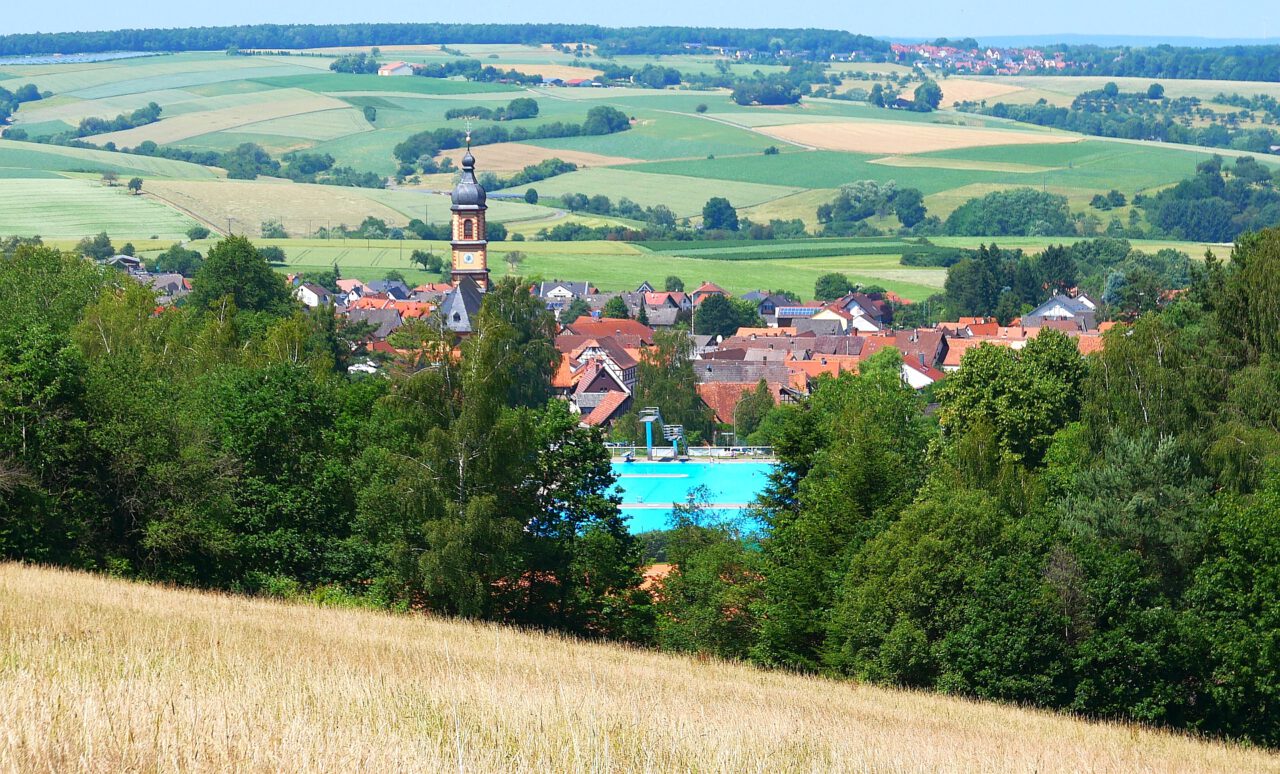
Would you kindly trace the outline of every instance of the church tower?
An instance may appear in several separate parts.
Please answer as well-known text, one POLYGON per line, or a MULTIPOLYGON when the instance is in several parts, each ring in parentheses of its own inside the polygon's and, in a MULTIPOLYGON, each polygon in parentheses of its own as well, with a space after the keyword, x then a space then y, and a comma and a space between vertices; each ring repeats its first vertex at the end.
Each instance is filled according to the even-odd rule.
POLYGON ((486 192, 477 181, 474 170, 475 160, 470 149, 470 138, 468 133, 467 148, 462 160, 462 174, 452 193, 452 266, 451 279, 455 288, 465 278, 470 278, 483 290, 487 290, 489 285, 489 270, 487 265, 486 212, 486 192))

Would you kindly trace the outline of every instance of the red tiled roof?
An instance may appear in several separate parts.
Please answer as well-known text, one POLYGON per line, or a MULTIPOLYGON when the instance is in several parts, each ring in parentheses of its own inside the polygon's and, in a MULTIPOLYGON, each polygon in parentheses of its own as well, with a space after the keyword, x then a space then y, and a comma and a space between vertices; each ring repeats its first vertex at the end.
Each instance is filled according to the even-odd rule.
POLYGON ((431 314, 435 307, 435 305, 424 302, 410 301, 392 301, 388 308, 394 308, 399 311, 403 319, 425 318, 431 314))
POLYGON ((1104 338, 1101 334, 1082 334, 1076 337, 1077 348, 1082 356, 1086 356, 1095 352, 1103 351, 1105 345, 1104 338))
POLYGON ((928 377, 935 382, 942 380, 947 374, 929 365, 920 363, 918 358, 903 354, 903 361, 905 365, 928 377))
POLYGON ((589 426, 599 426, 610 420, 613 416, 630 397, 625 393, 619 392, 608 392, 584 419, 582 423, 589 426))
POLYGON ((625 348, 618 344, 614 337, 605 336, 598 338, 589 338, 573 349, 569 354, 576 359, 580 359, 587 348, 595 348, 603 350, 614 362, 618 368, 625 370, 634 367, 638 364, 638 360, 632 358, 625 348))
MULTIPOLYGON (((718 422, 729 423, 733 422, 733 412, 743 395, 756 389, 758 382, 753 383, 741 382, 705 382, 696 385, 697 393, 702 399, 713 411, 718 422)), ((781 385, 769 383, 769 388, 775 403, 778 403, 781 385)))
POLYGON ((576 384, 580 374, 574 370, 572 356, 566 353, 561 353, 560 362, 555 373, 552 377, 551 383, 553 388, 562 389, 567 389, 572 387, 576 384))
POLYGON ((979 338, 960 338, 947 340, 949 347, 942 363, 944 367, 960 367, 965 353, 970 349, 986 344, 997 346, 1009 347, 1013 342, 1007 339, 979 338))
POLYGON ((616 334, 638 336, 645 345, 651 345, 653 341, 653 329, 637 321, 624 318, 602 318, 597 320, 585 315, 565 326, 568 331, 581 336, 604 337, 616 334))
POLYGON ((856 355, 821 355, 809 360, 800 360, 788 361, 788 367, 802 373, 810 379, 816 378, 821 375, 837 376, 843 372, 856 372, 863 357, 856 355))
POLYGON ((669 292, 648 292, 644 293, 644 305, 652 307, 659 307, 665 305, 669 300, 678 308, 684 305, 687 301, 687 297, 685 293, 681 291, 673 291, 669 292))

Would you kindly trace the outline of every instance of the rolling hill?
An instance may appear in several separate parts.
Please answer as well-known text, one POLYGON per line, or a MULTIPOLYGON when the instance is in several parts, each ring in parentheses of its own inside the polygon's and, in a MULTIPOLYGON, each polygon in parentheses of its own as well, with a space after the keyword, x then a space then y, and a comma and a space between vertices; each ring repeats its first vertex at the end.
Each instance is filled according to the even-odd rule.
POLYGON ((181 591, 47 569, 0 564, 0 628, 6 639, 0 655, 0 769, 11 770, 569 771, 1064 771, 1119 772, 1278 771, 1275 755, 1130 726, 1084 722, 1047 713, 765 671, 730 663, 583 642, 495 626, 181 591))

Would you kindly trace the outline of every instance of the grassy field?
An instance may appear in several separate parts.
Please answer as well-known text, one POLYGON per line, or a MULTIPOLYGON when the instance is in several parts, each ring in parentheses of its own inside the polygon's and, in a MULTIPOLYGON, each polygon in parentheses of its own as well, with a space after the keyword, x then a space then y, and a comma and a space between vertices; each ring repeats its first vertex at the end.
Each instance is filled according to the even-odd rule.
POLYGON ((700 215, 704 204, 712 196, 724 196, 736 207, 746 207, 800 192, 801 188, 746 182, 719 182, 708 186, 707 180, 692 176, 670 175, 657 175, 614 168, 592 168, 554 177, 510 190, 516 193, 523 193, 529 188, 535 188, 541 196, 559 196, 567 193, 600 194, 608 196, 615 202, 625 197, 643 206, 666 204, 680 217, 700 215))
POLYGON ((33 170, 53 172, 86 172, 99 174, 110 170, 121 176, 130 175, 183 179, 212 180, 220 176, 214 170, 193 164, 165 159, 67 147, 0 140, 0 168, 15 170, 33 170))
MULTIPOLYGON (((922 299, 941 290, 945 269, 900 266, 901 248, 886 241, 876 252, 849 239, 849 254, 746 260, 715 260, 681 255, 679 249, 660 254, 623 242, 503 242, 490 244, 490 268, 497 277, 513 272, 504 257, 509 251, 521 251, 526 257, 514 272, 522 276, 549 279, 586 280, 602 290, 632 290, 646 280, 657 285, 668 275, 681 276, 690 288, 704 281, 715 282, 734 294, 763 288, 791 290, 805 297, 811 297, 816 278, 831 271, 846 273, 856 283, 881 285, 909 299, 922 299)), ((289 262, 278 270, 292 272, 329 270, 336 262, 343 276, 365 280, 380 279, 394 269, 416 283, 436 279, 409 262, 413 249, 430 250, 439 255, 448 255, 448 243, 411 240, 400 241, 291 239, 287 240, 255 240, 257 244, 281 246, 289 262)), ((195 249, 205 252, 213 242, 193 242, 195 249)), ((803 256, 805 247, 797 247, 798 254, 803 256)))
MULTIPOLYGON (((580 122, 594 104, 612 105, 634 119, 630 130, 608 135, 548 139, 496 147, 488 165, 484 145, 475 149, 480 172, 513 173, 524 165, 555 156, 582 164, 585 169, 532 184, 545 197, 570 192, 630 199, 646 206, 662 204, 696 220, 708 197, 724 196, 755 220, 800 218, 814 228, 817 208, 842 184, 871 179, 921 189, 930 212, 943 218, 970 197, 1012 187, 1031 186, 1066 195, 1077 212, 1095 195, 1115 188, 1129 196, 1180 181, 1214 151, 1159 144, 1100 140, 946 110, 929 113, 889 110, 846 100, 806 99, 793 106, 737 106, 726 91, 540 88, 447 79, 340 74, 327 71, 332 55, 366 48, 323 49, 321 56, 226 56, 220 52, 187 53, 105 62, 6 67, 0 84, 11 89, 29 81, 54 92, 53 98, 25 104, 15 115, 16 125, 36 135, 63 132, 90 116, 109 118, 155 101, 164 109, 160 122, 85 140, 130 147, 148 139, 182 149, 219 152, 249 141, 277 157, 294 150, 331 154, 338 165, 389 176, 397 171, 392 148, 415 132, 462 125, 445 119, 446 111, 476 105, 499 106, 517 96, 538 99, 540 116, 503 125, 534 127, 553 121, 580 122), (377 111, 371 122, 362 111, 377 111)), ((290 219, 290 233, 309 234, 321 220, 356 224, 366 216, 406 220, 437 201, 402 191, 318 192, 299 188, 274 199, 203 167, 158 159, 0 140, 0 178, 10 181, 113 172, 159 181, 171 192, 181 185, 192 190, 152 201, 174 209, 166 218, 194 216, 217 225, 230 216, 251 231, 266 219, 290 219)), ((945 78, 944 88, 951 99, 1045 94, 1074 95, 1106 78, 945 78)), ((575 58, 545 46, 479 45, 460 49, 482 63, 567 74, 574 70, 575 58)), ((594 223, 617 222, 600 216, 566 216, 551 209, 496 202, 490 216, 529 235, 566 219, 594 223)), ((1280 94, 1275 85, 1170 80, 1166 93, 1210 97, 1218 91, 1280 94)), ((620 57, 633 67, 650 61, 700 72, 714 68, 718 58, 705 53, 665 57, 620 57)), ((103 200, 78 215, 82 227, 101 231, 135 220, 135 214, 110 212, 103 200)), ((426 62, 457 59, 433 44, 384 47, 382 58, 426 62)), ((24 184, 7 182, 10 205, 22 198, 24 184)), ((11 228, 32 222, 20 216, 0 215, 11 228)), ((592 74, 595 57, 586 57, 580 74, 592 74)), ((756 65, 734 63, 735 72, 750 74, 756 65)), ((869 68, 842 62, 832 72, 869 68)), ((1116 78, 1126 90, 1139 84, 1116 78)), ((871 82, 846 80, 862 89, 871 82)))
MULTIPOLYGON (((1157 82, 1164 86, 1166 96, 1171 98, 1184 97, 1196 97, 1207 102, 1220 93, 1248 95, 1262 94, 1280 98, 1280 84, 1268 82, 1216 80, 1091 76, 974 76, 961 79, 1000 86, 1009 91, 997 97, 988 97, 988 102, 1031 103, 1042 97, 1056 105, 1069 105, 1074 97, 1085 91, 1101 89, 1107 82, 1115 82, 1122 91, 1145 91, 1151 83, 1157 82)), ((948 81, 943 81, 944 95, 948 81)))
POLYGON ((107 187, 95 181, 64 179, 5 180, 0 186, 0 234, 40 235, 44 237, 81 237, 105 230, 114 235, 156 236, 179 239, 196 221, 144 196, 131 196, 123 186, 107 187))
POLYGON ((196 593, 8 564, 0 565, 0 627, 7 643, 0 664, 0 769, 19 771, 340 771, 834 771, 1171 772, 1276 771, 1280 764, 1274 755, 1131 726, 1088 722, 1042 712, 760 670, 730 663, 596 644, 495 626, 196 593))

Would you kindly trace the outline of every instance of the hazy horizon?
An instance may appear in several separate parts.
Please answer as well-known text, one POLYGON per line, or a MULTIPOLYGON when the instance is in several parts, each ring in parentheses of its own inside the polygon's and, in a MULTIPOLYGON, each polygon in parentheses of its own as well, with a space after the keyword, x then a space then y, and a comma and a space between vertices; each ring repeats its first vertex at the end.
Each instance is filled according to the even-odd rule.
POLYGON ((660 0, 627 8, 627 17, 599 3, 569 0, 547 10, 501 1, 460 8, 440 8, 426 17, 417 3, 389 0, 357 10, 345 5, 284 0, 269 4, 230 0, 211 6, 122 5, 110 6, 78 0, 60 4, 13 7, 7 16, 5 33, 91 31, 133 28, 227 26, 265 23, 298 24, 438 22, 451 23, 582 23, 618 27, 646 26, 811 27, 848 30, 881 38, 904 39, 955 37, 1034 39, 1093 37, 1245 41, 1265 40, 1280 33, 1280 24, 1268 18, 1267 9, 1257 2, 1241 3, 1233 12, 1205 16, 1202 5, 1183 0, 1118 4, 1089 0, 1061 6, 1034 6, 1006 1, 969 6, 930 0, 913 9, 912 16, 920 20, 918 29, 904 29, 902 9, 897 6, 852 7, 828 2, 781 9, 776 4, 750 0, 736 4, 731 18, 717 7, 660 0))

